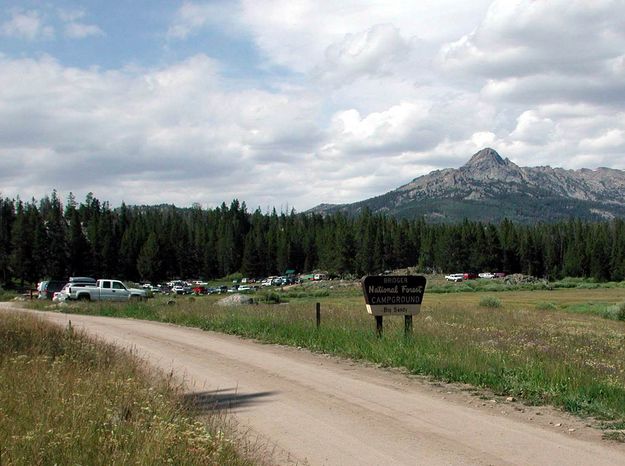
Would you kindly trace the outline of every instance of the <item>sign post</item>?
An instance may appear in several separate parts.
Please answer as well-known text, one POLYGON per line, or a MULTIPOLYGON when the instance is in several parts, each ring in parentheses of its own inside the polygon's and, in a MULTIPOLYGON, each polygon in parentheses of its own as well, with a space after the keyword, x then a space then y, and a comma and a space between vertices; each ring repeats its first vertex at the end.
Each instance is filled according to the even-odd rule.
POLYGON ((413 322, 412 321, 412 315, 406 315, 405 317, 405 321, 404 332, 406 337, 410 336, 412 333, 413 322))
POLYGON ((375 316, 376 326, 376 333, 378 338, 381 338, 383 335, 383 316, 375 316))
POLYGON ((320 304, 318 301, 316 304, 316 328, 318 329, 320 328, 321 318, 321 313, 320 304))
POLYGON ((366 307, 369 314, 375 316, 376 322, 376 330, 379 338, 383 333, 383 316, 400 315, 405 316, 405 336, 411 335, 412 329, 412 316, 419 313, 426 285, 426 278, 422 276, 365 276, 362 280, 362 284, 366 307))

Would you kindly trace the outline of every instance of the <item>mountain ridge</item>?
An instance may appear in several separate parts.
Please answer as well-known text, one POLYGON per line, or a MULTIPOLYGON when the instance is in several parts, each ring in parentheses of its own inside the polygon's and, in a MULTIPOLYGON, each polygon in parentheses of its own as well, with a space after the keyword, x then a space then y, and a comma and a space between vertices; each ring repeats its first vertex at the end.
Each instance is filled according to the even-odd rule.
POLYGON ((454 222, 465 218, 491 222, 501 221, 505 218, 526 223, 547 222, 573 218, 588 220, 602 220, 614 218, 625 218, 625 171, 603 167, 592 170, 585 168, 574 170, 547 166, 531 167, 520 167, 507 158, 502 158, 493 148, 485 148, 475 153, 462 167, 433 171, 382 195, 350 204, 321 204, 308 211, 324 214, 339 211, 354 215, 366 207, 374 213, 382 212, 402 218, 422 217, 433 222, 454 222))

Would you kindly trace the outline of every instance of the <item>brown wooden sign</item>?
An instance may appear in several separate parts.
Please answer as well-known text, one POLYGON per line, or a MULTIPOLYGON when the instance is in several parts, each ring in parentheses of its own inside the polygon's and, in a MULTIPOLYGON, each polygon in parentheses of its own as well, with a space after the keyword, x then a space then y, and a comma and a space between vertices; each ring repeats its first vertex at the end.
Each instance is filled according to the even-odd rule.
POLYGON ((419 313, 426 285, 426 278, 422 276, 367 276, 362 279, 362 285, 367 309, 368 313, 375 316, 400 315, 411 316, 419 313))

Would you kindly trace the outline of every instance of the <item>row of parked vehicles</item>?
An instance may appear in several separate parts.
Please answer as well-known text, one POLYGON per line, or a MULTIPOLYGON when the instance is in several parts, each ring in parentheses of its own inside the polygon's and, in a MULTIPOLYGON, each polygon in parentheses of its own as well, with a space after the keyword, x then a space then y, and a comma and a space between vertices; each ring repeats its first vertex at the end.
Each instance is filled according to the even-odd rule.
POLYGON ((468 272, 463 273, 458 273, 446 275, 445 278, 447 281, 458 282, 465 280, 475 279, 480 278, 487 279, 502 278, 506 276, 506 274, 501 272, 496 272, 494 273, 490 272, 476 273, 468 272))
POLYGON ((193 294, 197 295, 225 293, 231 290, 227 286, 213 287, 208 287, 206 283, 198 282, 191 283, 179 280, 175 280, 167 283, 155 285, 147 284, 142 285, 143 289, 147 290, 154 294, 160 293, 182 295, 189 295, 193 294))
POLYGON ((133 288, 128 288, 121 280, 107 279, 101 279, 97 280, 91 277, 71 277, 66 281, 54 280, 44 281, 40 282, 37 287, 39 299, 51 299, 56 302, 75 301, 116 301, 143 300, 147 298, 147 294, 146 290, 133 288))
POLYGON ((262 279, 244 278, 239 281, 234 281, 230 288, 226 285, 211 287, 206 283, 199 281, 192 281, 174 280, 166 283, 155 285, 147 284, 143 284, 142 288, 152 293, 161 293, 181 295, 189 295, 193 294, 198 295, 217 294, 239 292, 254 292, 264 287, 279 286, 283 286, 300 283, 300 279, 294 276, 272 276, 262 279))
MULTIPOLYGON (((210 294, 234 292, 254 292, 262 287, 283 286, 300 283, 307 278, 291 276, 273 276, 261 279, 255 279, 245 278, 229 287, 228 286, 210 287, 206 283, 196 282, 191 283, 180 280, 175 280, 159 285, 144 284, 141 289, 127 287, 122 281, 111 279, 101 279, 97 280, 91 277, 71 277, 67 280, 44 280, 38 283, 37 288, 39 299, 52 299, 56 301, 79 300, 87 300, 91 301, 106 300, 120 301, 134 299, 146 299, 149 295, 159 293, 169 293, 181 295, 190 294, 210 294)), ((325 275, 318 274, 309 280, 317 280, 324 279, 325 275)))

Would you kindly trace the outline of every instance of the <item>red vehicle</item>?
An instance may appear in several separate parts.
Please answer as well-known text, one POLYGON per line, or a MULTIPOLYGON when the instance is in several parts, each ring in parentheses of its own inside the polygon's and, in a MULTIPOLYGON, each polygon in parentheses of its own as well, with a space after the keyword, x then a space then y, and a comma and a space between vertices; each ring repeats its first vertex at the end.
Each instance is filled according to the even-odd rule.
POLYGON ((469 272, 465 272, 463 275, 464 280, 472 279, 476 279, 478 278, 478 274, 477 273, 469 272))
POLYGON ((192 289, 192 290, 195 295, 206 294, 208 293, 208 289, 204 286, 197 286, 192 289))

